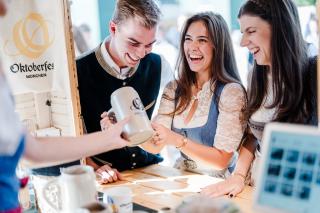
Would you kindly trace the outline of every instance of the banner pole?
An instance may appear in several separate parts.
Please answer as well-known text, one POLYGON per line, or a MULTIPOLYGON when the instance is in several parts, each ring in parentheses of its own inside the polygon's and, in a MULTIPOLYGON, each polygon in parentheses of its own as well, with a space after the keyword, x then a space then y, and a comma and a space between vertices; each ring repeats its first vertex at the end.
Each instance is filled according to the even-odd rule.
POLYGON ((83 133, 83 127, 81 117, 81 112, 80 99, 78 89, 77 71, 76 70, 75 55, 74 42, 72 30, 72 23, 70 13, 70 5, 69 0, 63 0, 64 18, 65 40, 66 38, 67 60, 68 60, 70 87, 71 93, 71 97, 73 108, 74 127, 75 127, 76 136, 82 135, 83 133))

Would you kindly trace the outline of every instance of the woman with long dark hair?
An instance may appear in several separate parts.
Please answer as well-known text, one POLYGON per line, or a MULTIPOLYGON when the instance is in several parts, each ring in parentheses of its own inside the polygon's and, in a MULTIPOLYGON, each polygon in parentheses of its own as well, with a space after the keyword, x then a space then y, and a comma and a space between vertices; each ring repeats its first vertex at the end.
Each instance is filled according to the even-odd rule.
POLYGON ((241 45, 248 48, 253 55, 255 60, 253 71, 249 81, 248 98, 248 106, 246 112, 246 116, 249 121, 249 132, 240 151, 240 155, 233 175, 225 181, 205 188, 202 193, 211 196, 219 196, 228 193, 231 197, 239 193, 243 190, 246 180, 249 184, 254 185, 257 163, 260 157, 260 148, 263 129, 265 124, 272 121, 315 125, 317 124, 316 105, 316 58, 309 59, 307 53, 307 47, 301 33, 297 8, 292 0, 248 0, 240 9, 238 16, 243 35, 241 45))
POLYGON ((209 12, 195 14, 187 20, 182 31, 178 64, 179 75, 177 80, 170 82, 164 90, 158 114, 153 124, 156 133, 152 141, 142 146, 150 152, 158 153, 166 145, 172 145, 180 150, 181 156, 176 163, 176 167, 204 174, 223 177, 228 174, 228 169, 233 170, 236 157, 236 152, 241 140, 246 122, 243 117, 243 113, 246 102, 246 96, 245 91, 241 84, 237 69, 230 36, 227 25, 220 15, 209 12))

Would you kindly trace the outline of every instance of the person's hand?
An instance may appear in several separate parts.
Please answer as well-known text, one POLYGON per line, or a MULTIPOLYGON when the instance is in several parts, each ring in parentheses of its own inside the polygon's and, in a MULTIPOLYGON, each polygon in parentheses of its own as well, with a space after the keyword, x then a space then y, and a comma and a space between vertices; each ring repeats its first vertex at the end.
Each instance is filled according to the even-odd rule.
POLYGON ((113 145, 112 149, 118 149, 129 145, 129 141, 124 138, 121 136, 124 125, 128 123, 130 119, 130 117, 128 117, 124 119, 115 124, 113 124, 105 130, 103 131, 102 132, 108 140, 109 142, 110 140, 109 146, 112 145, 113 145), (111 143, 113 144, 110 144, 111 143))
POLYGON ((160 124, 158 124, 154 122, 151 123, 153 130, 154 128, 155 134, 153 135, 152 142, 155 145, 162 145, 170 142, 172 139, 173 132, 169 129, 160 124))
POLYGON ((100 184, 104 184, 118 181, 119 180, 123 180, 123 178, 121 174, 115 169, 112 168, 108 165, 104 165, 97 169, 95 173, 96 173, 97 181, 100 184))
POLYGON ((115 114, 113 113, 108 114, 107 112, 103 112, 101 115, 102 120, 101 118, 100 122, 101 130, 103 131, 107 129, 117 122, 115 116, 115 114))
POLYGON ((225 180, 221 182, 214 184, 208 186, 202 189, 201 194, 211 197, 217 197, 225 195, 227 195, 231 198, 235 196, 241 192, 244 188, 245 187, 244 178, 238 175, 232 175, 225 180))

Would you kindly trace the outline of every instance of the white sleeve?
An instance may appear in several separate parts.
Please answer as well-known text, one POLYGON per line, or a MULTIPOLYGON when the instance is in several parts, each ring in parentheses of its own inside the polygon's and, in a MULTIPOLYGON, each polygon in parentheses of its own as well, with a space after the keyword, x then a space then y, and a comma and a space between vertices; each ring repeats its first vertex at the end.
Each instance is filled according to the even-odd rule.
POLYGON ((10 156, 14 154, 18 147, 22 134, 22 126, 19 120, 18 116, 14 110, 14 106, 10 91, 4 77, 0 71, 0 129, 0 155, 10 156))
POLYGON ((227 152, 232 152, 236 151, 239 146, 242 137, 246 126, 246 121, 243 116, 243 110, 246 104, 246 99, 244 89, 239 84, 235 83, 230 83, 225 85, 224 89, 222 91, 219 102, 219 114, 218 116, 216 133, 214 142, 214 146, 218 149, 223 150, 227 152))
POLYGON ((157 123, 161 124, 166 127, 170 129, 171 129, 171 127, 173 116, 168 114, 173 112, 175 108, 175 103, 174 99, 175 93, 175 83, 172 81, 166 85, 166 86, 163 91, 163 93, 161 97, 160 106, 158 110, 157 109, 157 114, 154 118, 153 121, 157 123))
POLYGON ((160 104, 161 96, 165 87, 168 83, 174 79, 174 73, 172 70, 170 65, 166 59, 161 55, 160 54, 161 60, 161 76, 160 87, 157 100, 156 103, 152 116, 153 117, 156 115, 160 104))

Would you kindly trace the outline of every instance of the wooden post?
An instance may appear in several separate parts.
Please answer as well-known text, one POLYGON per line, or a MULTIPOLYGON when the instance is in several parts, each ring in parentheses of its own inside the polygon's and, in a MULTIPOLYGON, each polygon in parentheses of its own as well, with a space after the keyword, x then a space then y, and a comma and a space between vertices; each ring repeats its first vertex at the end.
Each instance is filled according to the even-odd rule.
POLYGON ((65 34, 66 44, 69 73, 70 88, 71 92, 71 97, 73 108, 74 127, 75 127, 76 136, 82 135, 83 133, 83 128, 81 116, 81 110, 79 94, 78 89, 78 84, 76 67, 75 58, 74 43, 72 29, 72 24, 70 14, 70 9, 69 0, 63 0, 64 12, 64 22, 65 34))

